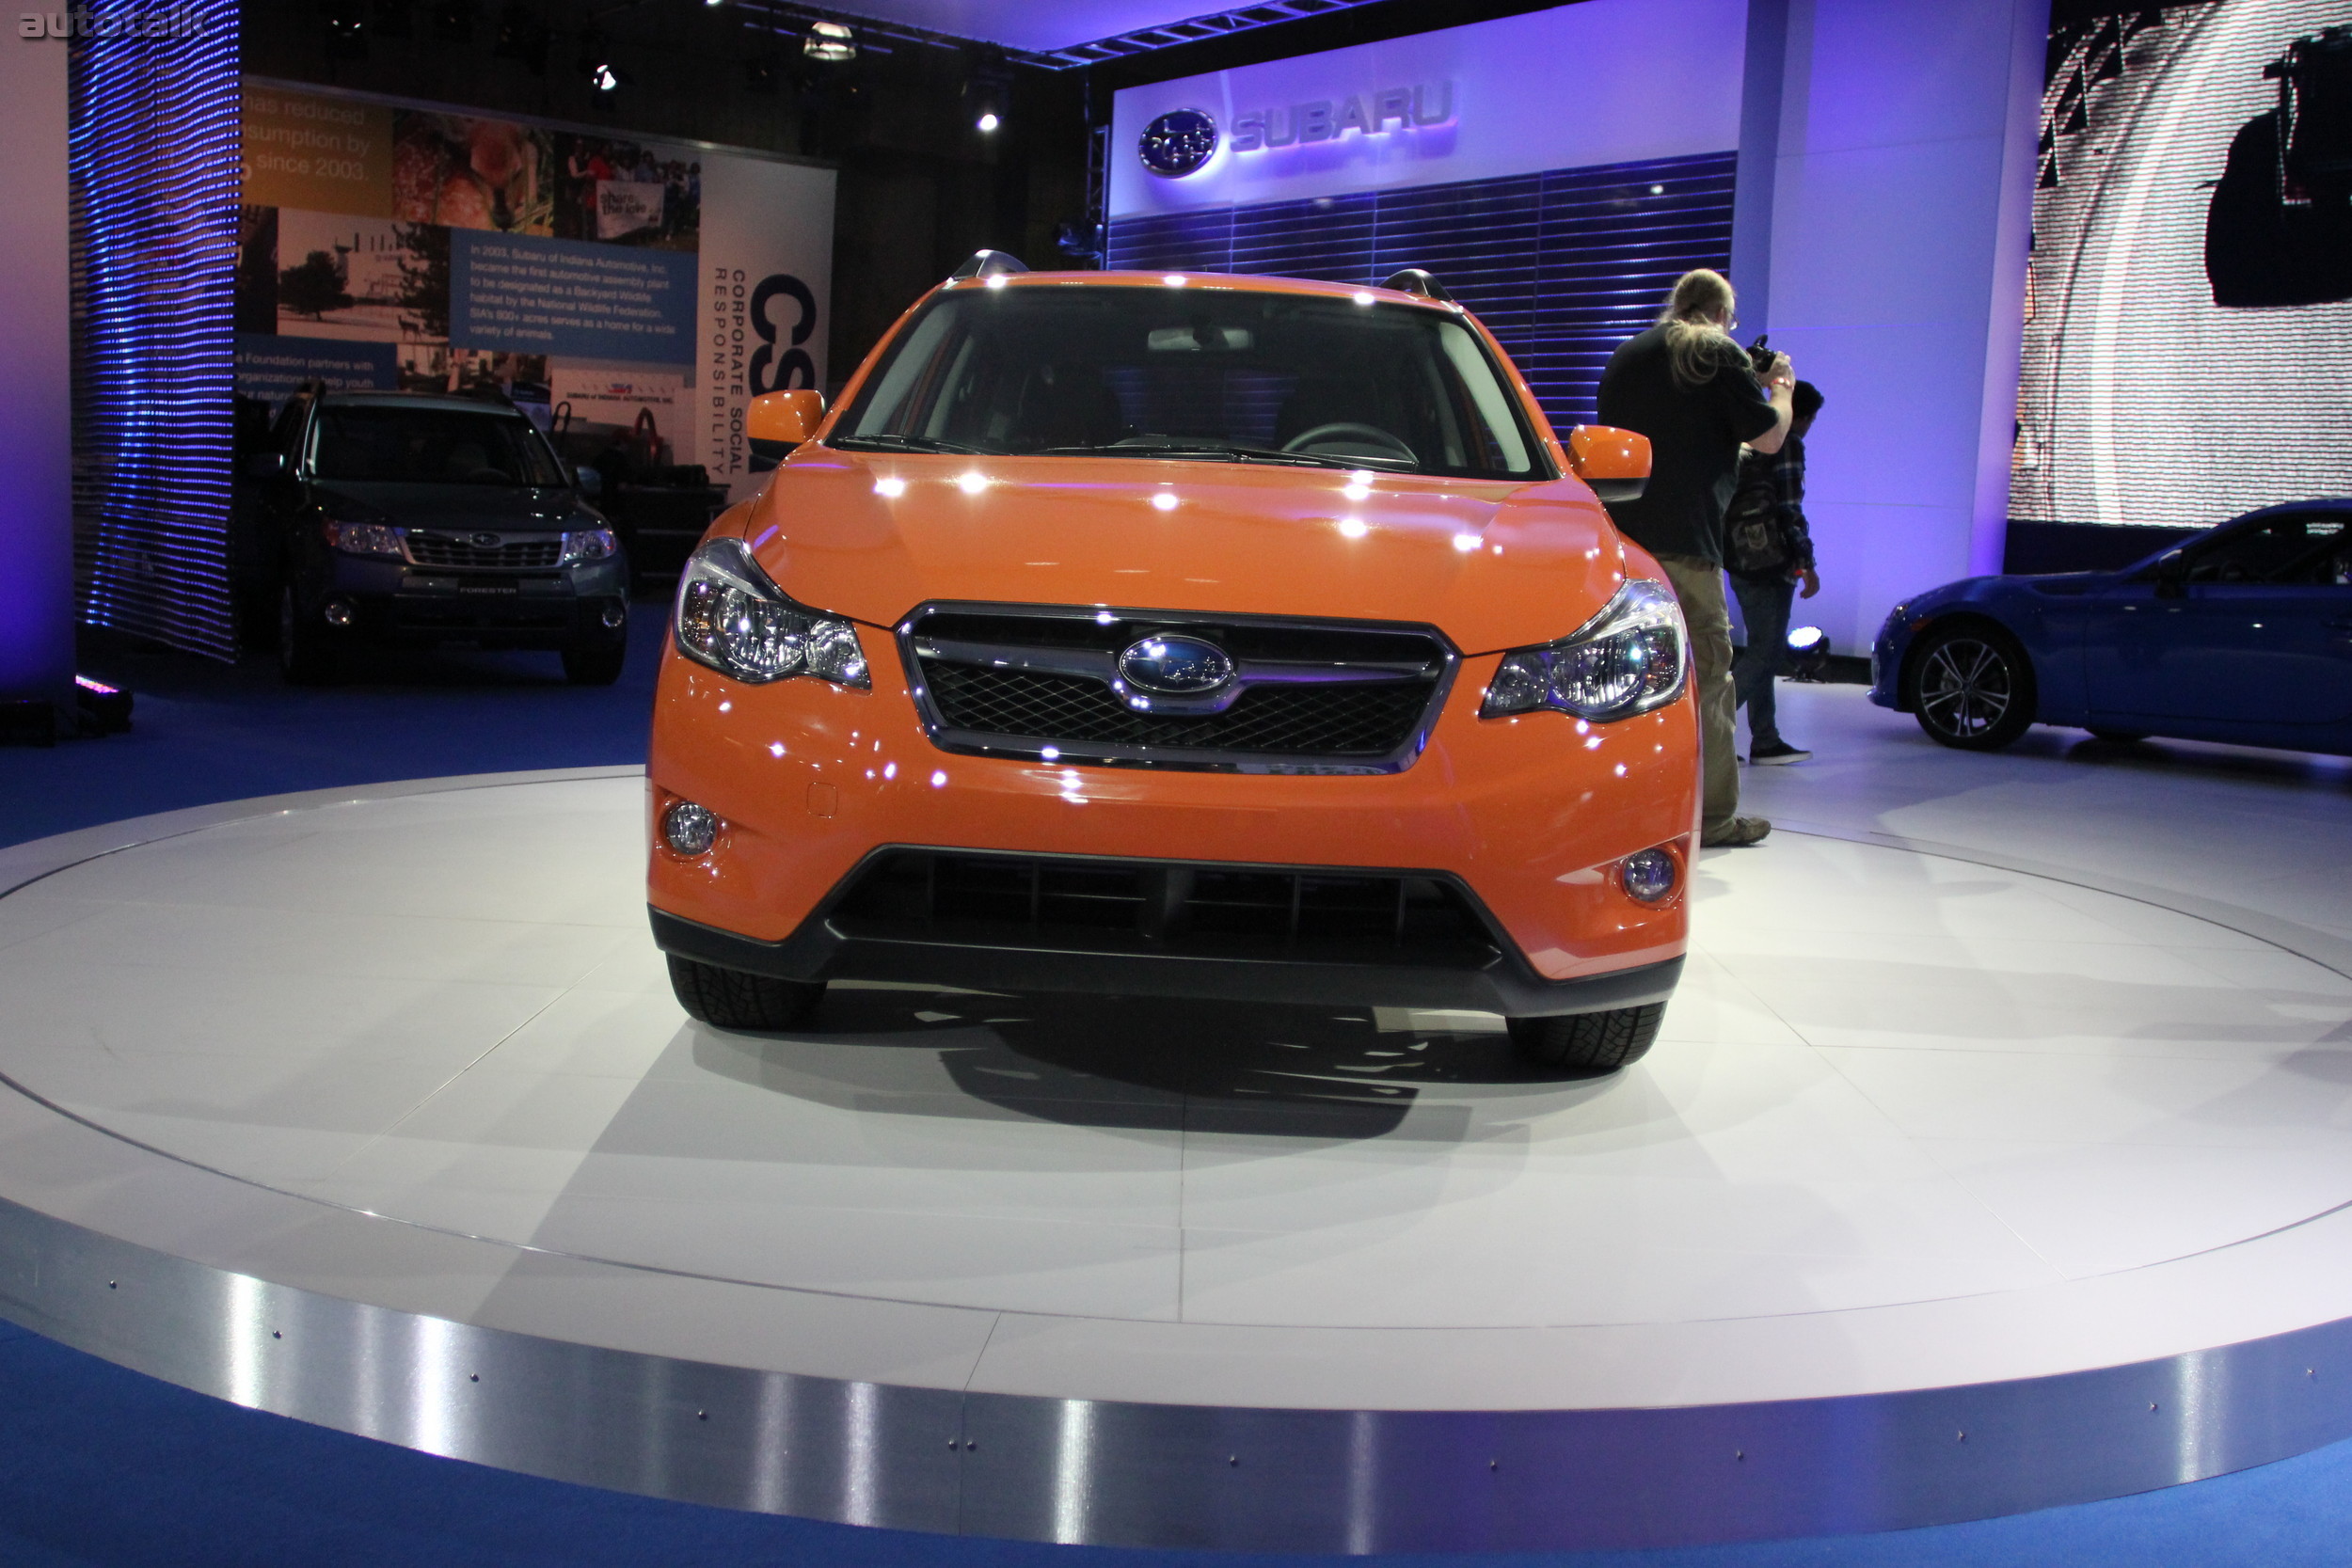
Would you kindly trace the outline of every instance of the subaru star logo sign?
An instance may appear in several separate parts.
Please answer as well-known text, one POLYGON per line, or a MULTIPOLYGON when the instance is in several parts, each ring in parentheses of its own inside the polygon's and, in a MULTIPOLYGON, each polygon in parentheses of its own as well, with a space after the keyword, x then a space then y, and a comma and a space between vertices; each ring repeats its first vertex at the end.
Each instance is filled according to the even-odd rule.
POLYGON ((1137 144, 1140 159, 1146 168, 1154 175, 1171 179, 1191 175, 1207 164, 1218 146, 1216 122, 1207 112, 1198 109, 1179 109, 1159 116, 1146 127, 1137 144))
POLYGON ((1223 650, 1202 640, 1181 636, 1152 636, 1131 644, 1119 656, 1118 668, 1123 682, 1141 690, 1168 696, 1198 696, 1217 690, 1232 680, 1235 672, 1232 660, 1223 650))

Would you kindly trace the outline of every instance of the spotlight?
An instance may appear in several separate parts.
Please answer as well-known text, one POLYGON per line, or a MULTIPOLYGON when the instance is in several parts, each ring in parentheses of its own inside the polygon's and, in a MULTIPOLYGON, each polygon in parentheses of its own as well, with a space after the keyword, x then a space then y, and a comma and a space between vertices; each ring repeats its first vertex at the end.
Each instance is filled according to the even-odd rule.
POLYGON ((994 133, 1002 123, 1000 117, 992 110, 980 114, 975 123, 977 130, 984 134, 994 133))
POLYGON ((75 677, 76 723, 84 733, 101 735, 127 732, 132 726, 133 698, 131 692, 78 673, 75 677))
POLYGON ((366 8, 363 0, 328 0, 320 8, 326 35, 327 51, 331 57, 351 59, 365 58, 368 52, 366 8))
POLYGON ((818 21, 811 23, 803 43, 803 53, 809 59, 831 64, 846 63, 856 58, 858 48, 854 32, 848 24, 836 22, 818 21))
POLYGON ((1788 671, 1792 679, 1817 681, 1825 668, 1832 652, 1830 641, 1823 631, 1816 626, 1794 627, 1787 635, 1788 671))
POLYGON ((600 31, 590 30, 582 35, 576 68, 598 95, 609 95, 628 83, 631 77, 612 62, 608 40, 600 31))

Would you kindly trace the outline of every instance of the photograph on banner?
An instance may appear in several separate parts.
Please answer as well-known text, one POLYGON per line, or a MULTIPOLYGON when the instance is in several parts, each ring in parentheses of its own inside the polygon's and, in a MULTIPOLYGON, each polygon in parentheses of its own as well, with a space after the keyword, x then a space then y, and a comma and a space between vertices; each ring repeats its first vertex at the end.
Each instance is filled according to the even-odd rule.
POLYGON ((554 145, 559 171, 552 233, 557 237, 691 251, 698 247, 703 166, 698 153, 644 143, 573 133, 558 133, 554 145))
POLYGON ((244 103, 245 158, 234 309, 239 339, 239 396, 276 407, 301 384, 310 348, 269 354, 266 341, 382 345, 357 369, 318 362, 321 383, 453 392, 494 387, 548 424, 574 461, 600 454, 626 484, 711 485, 714 494, 742 499, 763 483, 741 435, 750 398, 783 387, 825 387, 834 172, 753 154, 369 100, 248 79, 244 103))
POLYGON ((364 338, 384 341, 448 341, 450 336, 451 264, 450 230, 432 225, 280 209, 277 215, 276 329, 282 333, 318 338, 364 338))
POLYGON ((391 182, 393 214, 404 219, 463 229, 541 235, 551 233, 554 206, 552 133, 511 120, 399 110, 393 116, 391 182))

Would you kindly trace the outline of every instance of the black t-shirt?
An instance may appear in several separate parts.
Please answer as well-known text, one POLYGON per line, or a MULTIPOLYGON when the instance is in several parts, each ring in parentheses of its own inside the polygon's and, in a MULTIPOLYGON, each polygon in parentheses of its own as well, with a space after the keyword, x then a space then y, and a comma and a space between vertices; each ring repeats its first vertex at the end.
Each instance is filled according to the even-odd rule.
POLYGON ((1643 434, 1652 442, 1652 470, 1641 499, 1610 504, 1611 516, 1627 535, 1654 553, 1693 556, 1720 563, 1724 557, 1724 519, 1734 488, 1741 444, 1773 430, 1778 418, 1745 361, 1724 360, 1710 380, 1690 387, 1675 381, 1662 326, 1653 327, 1621 345, 1611 357, 1598 385, 1599 422, 1643 434))

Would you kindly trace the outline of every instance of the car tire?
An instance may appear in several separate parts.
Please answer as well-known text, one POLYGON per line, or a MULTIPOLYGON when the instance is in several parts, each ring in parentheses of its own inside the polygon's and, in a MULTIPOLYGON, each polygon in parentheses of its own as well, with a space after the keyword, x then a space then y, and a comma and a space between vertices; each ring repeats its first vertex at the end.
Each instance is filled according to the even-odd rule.
POLYGON ((796 981, 729 970, 673 955, 666 957, 675 1000, 692 1019, 718 1028, 753 1031, 781 1030, 792 1026, 810 1011, 824 992, 824 982, 796 981))
POLYGON ((332 683, 340 674, 340 650, 333 645, 325 631, 298 613, 295 591, 290 583, 279 590, 278 656, 281 675, 288 684, 307 687, 332 683))
POLYGON ((1642 1058, 1653 1045, 1662 1022, 1664 1002, 1609 1011, 1558 1016, 1513 1018, 1506 1021, 1512 1045, 1520 1055, 1542 1067, 1589 1071, 1613 1071, 1642 1058))
POLYGON ((2104 742, 2116 745, 2131 745, 2148 739, 2149 733, 2097 725, 2086 726, 2087 732, 2093 737, 2104 742))
POLYGON ((611 686, 617 682, 626 668, 628 649, 625 641, 567 647, 561 653, 566 681, 576 686, 611 686))
POLYGON ((2004 630, 1979 621, 1931 630, 1922 641, 1909 665, 1907 705, 1924 732, 1940 744, 1963 750, 1994 752, 2012 744, 2034 721, 2037 690, 2030 660, 2022 646, 2004 630))

